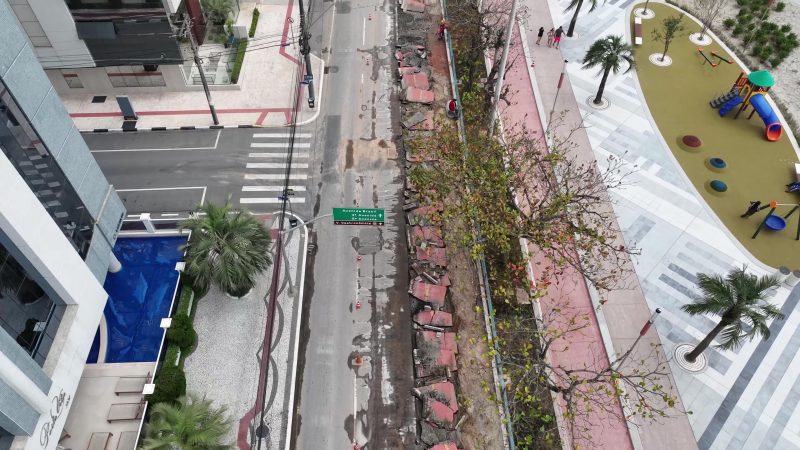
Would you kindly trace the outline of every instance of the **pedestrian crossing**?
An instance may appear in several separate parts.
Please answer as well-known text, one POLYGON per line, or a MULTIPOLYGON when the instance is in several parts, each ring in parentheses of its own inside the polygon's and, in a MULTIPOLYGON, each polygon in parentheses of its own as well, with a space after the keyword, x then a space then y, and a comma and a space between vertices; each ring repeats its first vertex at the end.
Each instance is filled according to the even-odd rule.
MULTIPOLYGON (((286 161, 291 133, 282 131, 254 133, 250 145, 252 152, 248 154, 243 184, 238 203, 245 205, 261 205, 261 209, 278 209, 283 200, 284 182, 286 178, 286 161)), ((306 185, 309 177, 309 160, 311 145, 311 133, 295 132, 292 154, 292 168, 289 177, 289 190, 294 194, 289 196, 290 204, 295 205, 301 205, 306 203, 307 195, 307 189, 306 185)))

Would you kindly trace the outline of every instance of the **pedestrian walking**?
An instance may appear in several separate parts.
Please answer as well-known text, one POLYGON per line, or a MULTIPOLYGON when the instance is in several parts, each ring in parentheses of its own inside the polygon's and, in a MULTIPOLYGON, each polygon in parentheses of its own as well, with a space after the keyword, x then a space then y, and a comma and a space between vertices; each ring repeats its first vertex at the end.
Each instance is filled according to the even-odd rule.
POLYGON ((538 31, 536 44, 540 46, 540 42, 544 34, 544 27, 540 27, 538 31))
POLYGON ((547 45, 548 47, 552 47, 554 40, 554 32, 555 34, 554 28, 551 28, 547 33, 547 45))
POLYGON ((556 48, 559 48, 561 39, 563 32, 563 28, 560 26, 559 28, 555 30, 554 37, 554 43, 556 48))
POLYGON ((768 205, 761 206, 761 201, 751 201, 749 206, 745 213, 740 216, 742 218, 747 218, 760 211, 765 209, 769 207, 768 205))

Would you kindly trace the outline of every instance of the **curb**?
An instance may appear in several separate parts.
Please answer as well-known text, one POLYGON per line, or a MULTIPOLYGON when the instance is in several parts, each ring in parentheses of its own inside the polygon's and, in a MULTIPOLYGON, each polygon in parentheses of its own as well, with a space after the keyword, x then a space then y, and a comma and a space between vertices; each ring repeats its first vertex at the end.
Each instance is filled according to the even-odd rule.
POLYGON ((279 126, 268 126, 247 124, 245 125, 220 125, 198 126, 157 127, 124 129, 120 128, 109 129, 107 128, 100 128, 79 130, 79 132, 83 134, 98 133, 113 133, 122 132, 126 133, 135 132, 166 131, 208 130, 228 129, 241 128, 283 128, 287 125, 279 126))

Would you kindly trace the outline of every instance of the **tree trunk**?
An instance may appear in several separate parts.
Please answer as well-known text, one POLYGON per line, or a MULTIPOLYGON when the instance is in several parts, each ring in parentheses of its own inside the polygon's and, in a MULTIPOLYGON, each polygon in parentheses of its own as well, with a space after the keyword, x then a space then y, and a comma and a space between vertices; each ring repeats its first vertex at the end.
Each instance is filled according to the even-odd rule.
POLYGON ((583 0, 579 0, 575 9, 575 11, 572 18, 566 34, 569 37, 573 37, 573 33, 575 28, 579 12, 580 12, 582 6, 583 0))
POLYGON ((706 349, 707 349, 713 340, 728 324, 725 320, 721 320, 697 346, 685 357, 687 361, 693 363, 700 355, 706 349))
POLYGON ((707 24, 704 21, 700 34, 700 40, 703 40, 708 29, 709 28, 707 24))
POLYGON ((606 82, 610 72, 610 68, 605 68, 598 91, 596 96, 593 102, 594 104, 598 105, 602 103, 602 97, 604 90, 606 82))
POLYGON ((670 42, 669 40, 665 39, 665 46, 661 57, 658 61, 663 62, 666 56, 670 42))

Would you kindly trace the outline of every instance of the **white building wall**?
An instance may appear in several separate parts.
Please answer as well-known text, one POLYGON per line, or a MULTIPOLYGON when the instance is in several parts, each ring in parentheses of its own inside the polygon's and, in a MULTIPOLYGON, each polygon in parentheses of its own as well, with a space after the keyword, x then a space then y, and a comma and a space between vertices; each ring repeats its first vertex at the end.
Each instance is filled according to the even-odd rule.
POLYGON ((53 289, 68 307, 44 367, 52 382, 48 397, 51 403, 50 414, 42 414, 31 438, 19 437, 14 440, 11 449, 48 450, 55 448, 68 413, 72 398, 77 388, 107 297, 103 288, 10 162, 5 157, 0 157, 0 178, 3 182, 4 193, 0 198, 0 228, 53 289))
POLYGON ((44 68, 81 65, 86 66, 94 66, 93 59, 84 42, 78 36, 75 23, 64 0, 10 0, 13 9, 29 37, 44 68))

